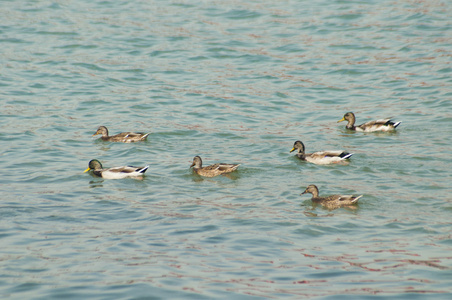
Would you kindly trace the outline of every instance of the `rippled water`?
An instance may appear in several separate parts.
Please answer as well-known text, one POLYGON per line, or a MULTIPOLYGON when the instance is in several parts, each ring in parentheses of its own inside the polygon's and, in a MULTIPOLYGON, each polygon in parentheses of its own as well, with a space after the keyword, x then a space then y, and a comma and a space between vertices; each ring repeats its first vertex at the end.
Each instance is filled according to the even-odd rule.
POLYGON ((3 196, 0 208, 0 297, 19 299, 146 299, 184 299, 331 298, 448 299, 452 297, 451 169, 452 127, 451 4, 447 1, 3 1, 0 10, 1 117, 0 122, 0 191, 3 196), (300 162, 289 152, 295 140, 301 139, 309 151, 340 149, 355 153, 348 165, 321 166, 300 162), (94 157, 107 166, 151 164, 144 180, 103 180, 82 172, 94 157), (403 123, 397 132, 378 134, 352 133, 336 122, 348 111, 354 111, 359 122, 390 116, 403 123), (356 209, 329 210, 312 205, 309 195, 299 195, 309 183, 319 185, 321 196, 336 193, 364 195, 356 209), (227 176, 205 179, 193 175, 189 167, 194 156, 199 154, 207 164, 217 162, 240 163, 239 171, 227 176), (99 125, 106 125, 112 134, 124 131, 151 131, 147 142, 131 144, 105 143, 91 137, 99 125))

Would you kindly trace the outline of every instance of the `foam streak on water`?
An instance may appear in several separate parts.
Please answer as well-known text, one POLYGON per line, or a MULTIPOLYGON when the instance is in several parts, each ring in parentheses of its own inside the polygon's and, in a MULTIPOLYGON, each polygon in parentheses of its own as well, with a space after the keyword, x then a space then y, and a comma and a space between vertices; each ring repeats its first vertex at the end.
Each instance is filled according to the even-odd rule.
POLYGON ((452 10, 446 1, 65 1, 3 1, 0 11, 0 115, 0 243, 0 298, 5 299, 108 299, 116 298, 186 299, 331 298, 446 299, 452 298, 451 178, 452 118, 451 42, 452 10), (103 180, 82 172, 95 157, 106 166, 151 165, 144 180, 103 180), (349 164, 320 166, 302 162, 289 153, 295 140, 303 140, 308 152, 343 149, 354 154, 349 164), (355 111, 358 123, 391 116, 402 123, 396 133, 373 134, 346 132, 344 123, 336 124, 346 111, 355 111), (364 195, 355 209, 328 210, 312 204, 308 195, 299 195, 309 183, 318 185, 321 196, 335 193, 364 195), (232 176, 202 179, 188 169, 194 156, 199 154, 206 164, 218 162, 242 164, 232 176), (151 132, 147 142, 132 144, 104 143, 91 136, 101 124, 107 126, 112 134, 127 131, 151 132))

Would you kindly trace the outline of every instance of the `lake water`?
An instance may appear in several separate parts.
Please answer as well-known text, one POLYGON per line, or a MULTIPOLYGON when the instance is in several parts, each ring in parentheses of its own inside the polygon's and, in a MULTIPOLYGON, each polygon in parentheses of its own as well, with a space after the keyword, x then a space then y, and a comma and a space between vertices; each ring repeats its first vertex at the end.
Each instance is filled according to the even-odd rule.
POLYGON ((0 298, 5 299, 353 299, 452 299, 452 87, 452 9, 450 1, 75 1, 2 1, 0 11, 0 107, 0 194, 0 298), (303 140, 307 151, 342 150, 355 153, 349 164, 321 166, 299 161, 290 151, 295 140, 303 140), (150 164, 145 179, 104 180, 82 172, 95 157, 106 167, 150 164), (352 133, 336 122, 348 111, 354 111, 359 123, 388 116, 403 122, 395 133, 352 133), (321 194, 363 194, 358 207, 330 210, 311 204, 310 195, 299 195, 310 184, 317 184, 321 194), (188 169, 195 155, 200 155, 206 164, 221 162, 241 164, 238 171, 227 177, 201 178, 188 169), (147 142, 133 144, 105 143, 91 136, 101 124, 109 128, 111 134, 127 131, 151 132, 147 142))

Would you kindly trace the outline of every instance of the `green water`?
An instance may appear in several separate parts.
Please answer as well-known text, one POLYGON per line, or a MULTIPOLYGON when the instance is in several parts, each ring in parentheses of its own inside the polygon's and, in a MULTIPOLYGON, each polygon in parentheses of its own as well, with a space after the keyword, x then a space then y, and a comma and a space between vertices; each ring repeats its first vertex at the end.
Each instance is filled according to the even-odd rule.
POLYGON ((452 118, 451 59, 452 10, 448 1, 82 1, 3 1, 0 10, 0 104, 0 190, 2 197, 0 208, 0 298, 5 299, 292 299, 313 298, 336 299, 448 299, 452 296, 451 179, 452 118), (308 152, 323 150, 344 150, 354 154, 349 164, 322 166, 301 162, 289 152, 295 140, 303 140, 308 152), (144 179, 104 180, 82 172, 95 157, 107 167, 126 165, 151 165, 144 179), (312 204, 308 195, 299 196, 309 183, 318 185, 321 194, 364 194, 356 208, 327 209, 312 204), (358 123, 386 117, 403 122, 395 133, 357 133, 346 131, 344 123, 335 123, 348 111, 355 112, 358 123), (228 177, 201 178, 188 169, 195 155, 200 155, 206 163, 241 163, 239 170, 228 177), (125 131, 151 132, 147 142, 131 144, 102 142, 91 136, 103 124, 113 134, 125 131))

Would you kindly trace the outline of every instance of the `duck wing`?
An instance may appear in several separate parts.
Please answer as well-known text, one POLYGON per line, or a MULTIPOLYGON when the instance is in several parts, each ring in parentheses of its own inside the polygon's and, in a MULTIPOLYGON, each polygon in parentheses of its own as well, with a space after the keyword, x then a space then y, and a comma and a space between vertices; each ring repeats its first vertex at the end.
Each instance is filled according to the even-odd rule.
POLYGON ((339 202, 353 204, 353 203, 357 203, 358 201, 363 195, 356 196, 350 195, 335 195, 340 197, 337 199, 339 202))
POLYGON ((101 173, 103 178, 110 179, 119 179, 129 177, 133 177, 142 176, 146 172, 149 167, 149 166, 140 167, 126 166, 123 166, 119 167, 115 167, 107 169, 102 170, 101 173))
POLYGON ((147 170, 149 167, 149 165, 141 167, 128 166, 123 169, 123 172, 128 173, 139 173, 144 174, 147 170))
POLYGON ((321 151, 315 152, 311 154, 310 155, 314 157, 339 157, 344 158, 345 156, 349 157, 354 154, 350 154, 350 153, 340 150, 336 151, 321 151))
POLYGON ((358 126, 355 128, 359 131, 365 131, 369 132, 376 131, 382 131, 391 130, 397 127, 402 122, 394 122, 389 118, 384 118, 386 119, 381 119, 364 123, 358 126))
POLYGON ((200 168, 206 171, 212 171, 219 170, 220 166, 220 164, 218 163, 216 164, 215 164, 207 166, 200 168))
POLYGON ((128 132, 124 132, 113 136, 108 137, 108 140, 121 142, 128 143, 136 141, 140 141, 146 139, 147 137, 150 133, 140 133, 128 132))
POLYGON ((343 151, 320 151, 318 152, 311 153, 305 155, 304 159, 309 162, 317 164, 324 164, 337 163, 349 158, 354 154, 343 151))
POLYGON ((340 201, 341 197, 341 195, 332 195, 324 197, 322 199, 323 202, 335 202, 340 201))
POLYGON ((135 139, 143 139, 147 137, 150 133, 139 133, 129 132, 127 133, 123 133, 127 135, 124 136, 124 138, 135 139))
POLYGON ((216 164, 218 165, 218 169, 221 171, 232 171, 238 168, 239 164, 230 164, 218 163, 220 164, 216 164))

